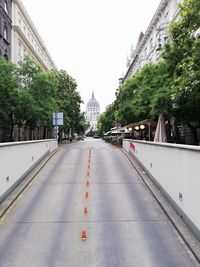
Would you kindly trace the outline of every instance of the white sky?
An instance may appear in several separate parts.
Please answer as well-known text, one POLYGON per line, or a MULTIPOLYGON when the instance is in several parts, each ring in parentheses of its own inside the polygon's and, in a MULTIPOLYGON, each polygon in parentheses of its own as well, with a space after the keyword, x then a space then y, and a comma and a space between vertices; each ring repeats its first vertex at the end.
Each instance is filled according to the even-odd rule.
POLYGON ((126 58, 130 53, 130 49, 131 45, 135 46, 140 32, 146 30, 161 0, 59 0, 55 1, 43 0, 22 0, 22 1, 37 29, 58 69, 65 69, 76 81, 78 85, 78 90, 84 102, 81 109, 85 111, 85 107, 92 94, 92 90, 101 107, 101 112, 105 111, 105 107, 113 102, 115 98, 115 91, 118 87, 118 81, 126 69, 126 58))

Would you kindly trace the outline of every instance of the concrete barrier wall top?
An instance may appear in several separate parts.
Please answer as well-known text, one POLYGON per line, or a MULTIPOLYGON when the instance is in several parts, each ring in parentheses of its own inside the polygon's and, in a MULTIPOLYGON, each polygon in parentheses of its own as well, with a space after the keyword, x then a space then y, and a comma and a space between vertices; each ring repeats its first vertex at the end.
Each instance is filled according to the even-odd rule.
POLYGON ((2 143, 0 145, 0 197, 5 193, 30 169, 41 159, 46 155, 51 152, 57 148, 57 140, 47 139, 49 140, 42 140, 22 142, 2 143))
POLYGON ((200 147, 196 146, 183 145, 164 143, 160 143, 125 139, 123 142, 123 148, 139 161, 158 183, 167 193, 177 205, 198 229, 200 229, 200 214, 199 210, 200 196, 200 147))

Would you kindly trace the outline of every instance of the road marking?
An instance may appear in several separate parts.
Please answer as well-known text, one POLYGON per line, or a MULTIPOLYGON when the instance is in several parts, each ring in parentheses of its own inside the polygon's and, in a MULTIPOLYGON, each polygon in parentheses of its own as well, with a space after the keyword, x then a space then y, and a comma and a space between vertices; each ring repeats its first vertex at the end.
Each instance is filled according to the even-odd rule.
POLYGON ((84 215, 87 215, 88 214, 88 210, 87 207, 84 207, 83 212, 84 215))
POLYGON ((88 199, 88 194, 89 196, 88 192, 85 192, 85 198, 88 199))
POLYGON ((84 229, 81 233, 81 237, 84 242, 87 238, 87 234, 85 230, 84 229))

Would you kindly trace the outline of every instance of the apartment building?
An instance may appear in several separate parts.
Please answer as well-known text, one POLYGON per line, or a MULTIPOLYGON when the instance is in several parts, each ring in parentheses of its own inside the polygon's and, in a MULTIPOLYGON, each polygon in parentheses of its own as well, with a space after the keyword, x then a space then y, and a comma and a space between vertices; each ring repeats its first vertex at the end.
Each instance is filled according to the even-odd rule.
POLYGON ((21 61, 27 56, 31 58, 37 62, 44 70, 48 70, 52 69, 56 67, 44 43, 32 21, 23 4, 20 0, 13 0, 12 11, 12 62, 17 64, 21 61))
POLYGON ((177 19, 179 13, 179 9, 178 5, 182 0, 161 0, 161 1, 147 29, 145 33, 141 32, 138 39, 135 49, 131 49, 130 55, 127 59, 127 66, 126 64, 127 69, 126 73, 122 79, 120 79, 122 84, 128 79, 136 73, 147 64, 156 63, 160 60, 160 53, 168 37, 168 30, 169 26, 173 21, 177 19))

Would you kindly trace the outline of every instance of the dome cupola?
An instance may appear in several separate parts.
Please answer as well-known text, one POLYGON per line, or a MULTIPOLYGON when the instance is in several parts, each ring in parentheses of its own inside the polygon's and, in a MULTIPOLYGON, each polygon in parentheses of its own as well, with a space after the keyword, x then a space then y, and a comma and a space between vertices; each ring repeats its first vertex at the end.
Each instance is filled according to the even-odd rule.
POLYGON ((94 97, 94 92, 92 92, 92 97, 88 102, 86 106, 88 108, 98 107, 99 109, 100 106, 98 102, 94 97))

